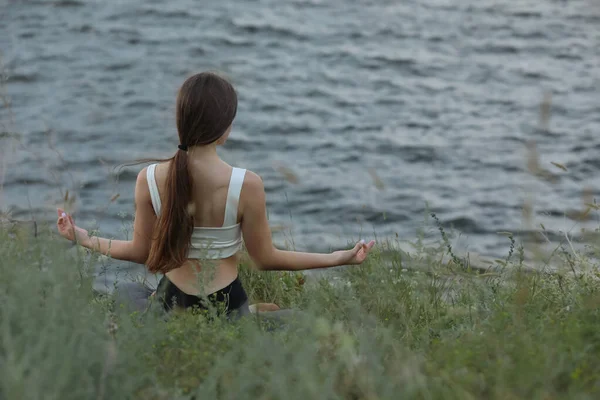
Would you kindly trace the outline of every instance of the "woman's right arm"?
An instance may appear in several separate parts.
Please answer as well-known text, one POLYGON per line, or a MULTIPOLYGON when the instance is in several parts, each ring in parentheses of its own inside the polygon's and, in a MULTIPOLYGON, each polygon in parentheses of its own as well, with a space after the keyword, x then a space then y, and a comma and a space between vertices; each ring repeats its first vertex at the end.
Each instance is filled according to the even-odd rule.
POLYGON ((361 240, 353 249, 324 254, 280 250, 274 247, 266 212, 266 200, 263 182, 258 175, 248 171, 244 182, 240 201, 242 206, 242 221, 241 226, 245 244, 250 256, 260 269, 267 270, 302 270, 331 267, 352 264, 360 264, 364 261, 375 242, 371 241, 367 245, 361 240))
POLYGON ((73 241, 84 247, 119 260, 129 261, 143 264, 148 257, 150 250, 153 228, 156 220, 156 216, 153 210, 146 175, 146 167, 138 175, 135 190, 135 204, 136 208, 133 235, 132 240, 115 240, 89 235, 88 231, 77 226, 73 220, 72 216, 67 214, 64 210, 58 209, 58 216, 57 225, 59 233, 68 240, 73 241))

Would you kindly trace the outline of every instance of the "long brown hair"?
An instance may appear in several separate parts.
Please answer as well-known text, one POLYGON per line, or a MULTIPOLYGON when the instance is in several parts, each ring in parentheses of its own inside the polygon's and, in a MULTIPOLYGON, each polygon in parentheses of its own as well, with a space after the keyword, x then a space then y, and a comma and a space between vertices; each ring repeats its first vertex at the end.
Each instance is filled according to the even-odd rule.
POLYGON ((166 273, 180 266, 187 260, 194 224, 194 220, 188 208, 192 201, 193 181, 189 170, 187 148, 212 143, 219 139, 231 125, 237 113, 237 94, 232 85, 225 79, 213 73, 203 72, 192 76, 185 81, 178 92, 176 108, 176 122, 181 147, 170 160, 163 205, 154 228, 154 236, 146 265, 151 273, 166 273))

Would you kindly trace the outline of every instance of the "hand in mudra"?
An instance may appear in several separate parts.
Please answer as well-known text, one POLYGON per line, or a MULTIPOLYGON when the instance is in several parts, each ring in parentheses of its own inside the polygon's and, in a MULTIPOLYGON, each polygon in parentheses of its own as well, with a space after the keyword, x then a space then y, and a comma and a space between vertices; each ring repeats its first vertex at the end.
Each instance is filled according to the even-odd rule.
POLYGON ((87 236, 87 231, 83 229, 76 226, 71 216, 67 214, 64 210, 59 208, 57 210, 58 214, 57 227, 59 232, 61 236, 71 241, 87 236))
POLYGON ((340 251, 336 251, 335 254, 337 254, 341 257, 340 260, 340 264, 351 265, 358 265, 363 263, 366 259, 373 246, 375 245, 375 241, 373 240, 366 244, 364 240, 362 240, 357 243, 353 249, 340 251))

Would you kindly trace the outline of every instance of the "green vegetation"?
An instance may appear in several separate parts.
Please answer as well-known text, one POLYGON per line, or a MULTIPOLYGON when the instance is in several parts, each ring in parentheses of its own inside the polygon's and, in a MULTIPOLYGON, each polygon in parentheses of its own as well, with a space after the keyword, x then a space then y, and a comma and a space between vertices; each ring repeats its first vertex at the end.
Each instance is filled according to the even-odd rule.
POLYGON ((92 290, 91 269, 97 261, 93 255, 70 251, 68 245, 39 226, 37 236, 6 226, 0 230, 0 367, 0 398, 5 399, 287 399, 513 399, 599 398, 600 394, 600 279, 594 259, 570 248, 555 252, 555 262, 566 267, 551 273, 525 258, 523 248, 510 236, 509 255, 483 271, 472 269, 468 262, 454 253, 446 233, 437 249, 415 243, 413 252, 401 251, 395 242, 383 243, 364 266, 337 269, 326 277, 317 279, 297 274, 253 271, 244 260, 241 276, 253 299, 304 310, 278 329, 260 315, 235 323, 185 312, 165 318, 152 313, 132 314, 92 290))

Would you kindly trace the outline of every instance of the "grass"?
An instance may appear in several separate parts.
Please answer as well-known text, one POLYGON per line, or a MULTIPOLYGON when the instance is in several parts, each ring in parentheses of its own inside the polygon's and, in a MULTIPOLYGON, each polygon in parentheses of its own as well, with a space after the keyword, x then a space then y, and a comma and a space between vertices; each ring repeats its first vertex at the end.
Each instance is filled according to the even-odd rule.
POLYGON ((108 297, 95 294, 91 287, 95 257, 70 250, 67 244, 53 236, 49 228, 39 227, 37 238, 13 226, 0 229, 0 365, 0 399, 238 399, 243 398, 280 399, 514 399, 597 398, 600 394, 600 282, 595 260, 564 250, 555 253, 566 267, 555 272, 532 271, 534 261, 524 261, 522 247, 510 236, 509 256, 480 273, 452 252, 451 244, 440 223, 443 238, 438 249, 418 246, 409 253, 402 251, 391 241, 382 244, 364 266, 338 269, 324 279, 289 273, 256 272, 245 259, 240 267, 242 279, 252 298, 303 310, 285 326, 276 329, 260 315, 235 323, 185 312, 166 319, 152 313, 130 315, 108 297))
MULTIPOLYGON (((167 320, 153 313, 130 314, 112 300, 91 290, 98 258, 85 252, 74 251, 49 228, 31 220, 32 229, 25 229, 0 209, 0 399, 289 399, 593 399, 600 398, 600 276, 597 259, 599 247, 593 241, 578 251, 566 235, 548 258, 526 258, 524 246, 509 232, 506 257, 483 267, 457 255, 438 217, 431 215, 440 235, 439 247, 425 247, 420 237, 409 254, 391 241, 382 244, 363 266, 342 268, 317 279, 299 274, 255 271, 246 257, 240 265, 240 276, 252 300, 303 310, 278 330, 261 316, 232 323, 187 312, 175 314, 167 320)), ((13 119, 8 98, 3 94, 5 74, 0 73, 0 113, 7 117, 0 121, 0 153, 14 147, 13 119)), ((527 142, 529 173, 547 182, 556 182, 556 175, 541 165, 534 142, 527 142)), ((540 106, 539 130, 548 130, 552 97, 546 94, 540 106)), ((548 241, 546 229, 533 229, 533 205, 527 201, 523 209, 527 227, 548 241)), ((595 202, 584 200, 584 209, 573 212, 576 220, 589 219, 600 207, 595 202)), ((297 183, 297 176, 283 164, 275 167, 290 183, 297 183)), ((66 204, 73 207, 74 198, 56 181, 66 204)), ((0 157, 0 195, 8 157, 0 157)), ((385 186, 374 170, 369 171, 377 189, 384 190, 385 186)), ((552 160, 551 165, 566 173, 568 167, 552 160)), ((49 141, 49 148, 64 162, 61 154, 49 141)), ((527 254, 538 254, 534 247, 527 254)))

